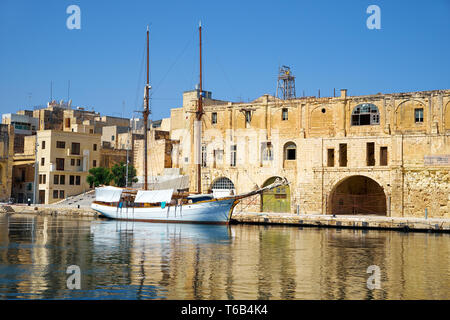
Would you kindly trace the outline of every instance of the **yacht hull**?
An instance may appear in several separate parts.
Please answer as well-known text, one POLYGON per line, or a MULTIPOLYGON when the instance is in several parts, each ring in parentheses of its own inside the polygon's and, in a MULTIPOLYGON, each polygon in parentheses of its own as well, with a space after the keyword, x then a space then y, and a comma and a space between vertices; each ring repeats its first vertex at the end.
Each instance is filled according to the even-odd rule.
POLYGON ((216 199, 189 204, 185 204, 181 206, 152 207, 137 208, 135 207, 124 207, 112 206, 96 202, 91 205, 91 208, 107 218, 114 219, 154 222, 160 222, 201 223, 224 224, 229 223, 234 206, 240 201, 233 198, 225 198, 223 199, 216 199))

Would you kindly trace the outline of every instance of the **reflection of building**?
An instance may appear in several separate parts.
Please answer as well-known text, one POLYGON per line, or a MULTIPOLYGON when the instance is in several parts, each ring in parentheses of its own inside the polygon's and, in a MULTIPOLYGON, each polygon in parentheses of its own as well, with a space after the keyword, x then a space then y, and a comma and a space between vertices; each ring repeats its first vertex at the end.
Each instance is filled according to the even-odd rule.
POLYGON ((38 149, 37 156, 39 172, 39 203, 53 203, 66 198, 67 196, 76 195, 89 190, 89 185, 86 181, 89 169, 100 166, 100 134, 95 134, 68 132, 53 130, 45 130, 37 132, 38 149))
POLYGON ((190 231, 174 225, 149 227, 153 232, 145 233, 136 225, 133 231, 128 230, 129 241, 111 247, 116 248, 131 244, 129 249, 130 283, 139 292, 153 286, 152 295, 169 299, 240 299, 244 300, 279 299, 319 299, 323 300, 348 299, 444 299, 450 284, 444 276, 448 268, 445 257, 450 243, 445 237, 418 234, 406 237, 398 233, 382 233, 359 230, 340 230, 294 229, 289 227, 271 228, 260 226, 232 226, 232 240, 220 242, 208 241, 206 236, 198 237, 190 231), (372 265, 380 267, 381 290, 368 290, 367 281, 371 273, 367 273, 367 268, 372 265))
POLYGON ((196 163, 202 163, 202 192, 211 191, 216 181, 225 177, 231 181, 230 189, 235 189, 237 193, 248 191, 256 186, 265 186, 278 177, 286 177, 290 182, 289 187, 276 189, 258 199, 248 210, 286 211, 294 213, 374 214, 392 216, 423 216, 426 208, 430 217, 449 216, 450 200, 448 196, 450 188, 449 172, 450 166, 450 90, 444 90, 359 96, 347 96, 347 90, 341 90, 340 97, 308 97, 283 100, 267 95, 247 103, 235 103, 211 99, 211 93, 206 94, 203 103, 202 140, 201 155, 195 155, 194 124, 198 92, 192 91, 183 94, 183 107, 171 110, 169 141, 180 141, 172 153, 172 167, 180 168, 182 173, 191 177, 191 190, 195 190, 196 163))
POLYGON ((94 223, 90 220, 20 214, 0 219, 0 264, 8 269, 0 286, 0 299, 29 298, 61 299, 70 298, 187 299, 262 300, 317 299, 326 300, 345 299, 447 299, 450 286, 448 274, 448 255, 450 244, 446 235, 435 234, 382 232, 375 231, 278 227, 234 225, 230 226, 209 226, 190 224, 157 224, 102 221, 94 223), (66 285, 70 275, 65 272, 72 265, 80 266, 81 273, 81 290, 69 290, 66 285), (381 289, 371 290, 366 286, 371 274, 366 271, 372 265, 380 267, 381 289))
MULTIPOLYGON (((60 299, 67 298, 68 294, 77 292, 67 289, 67 277, 66 271, 69 265, 79 265, 82 271, 90 268, 90 261, 93 249, 89 235, 89 227, 91 221, 80 219, 54 218, 47 216, 20 214, 4 219, 0 225, 0 246, 4 249, 0 253, 0 265, 9 267, 9 272, 2 275, 3 279, 9 279, 0 283, 0 299, 34 299, 38 298, 51 299, 60 299)), ((92 276, 84 273, 81 278, 82 288, 86 288, 93 283, 92 276)))

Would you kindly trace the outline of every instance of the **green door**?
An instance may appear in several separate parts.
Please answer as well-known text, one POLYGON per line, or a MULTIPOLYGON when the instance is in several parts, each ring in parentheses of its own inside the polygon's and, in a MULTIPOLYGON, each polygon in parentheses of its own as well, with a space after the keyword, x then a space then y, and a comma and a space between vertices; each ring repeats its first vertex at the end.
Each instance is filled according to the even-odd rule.
MULTIPOLYGON (((288 185, 266 191, 262 193, 262 212, 290 212, 290 190, 288 185)), ((262 186, 266 186, 274 182, 277 177, 273 177, 266 181, 266 183, 262 186)))

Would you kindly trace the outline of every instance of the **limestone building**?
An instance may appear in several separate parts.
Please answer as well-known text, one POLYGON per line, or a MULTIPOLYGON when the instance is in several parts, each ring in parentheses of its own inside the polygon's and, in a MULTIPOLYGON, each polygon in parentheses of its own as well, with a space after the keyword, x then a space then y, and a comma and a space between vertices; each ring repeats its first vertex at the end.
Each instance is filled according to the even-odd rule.
POLYGON ((35 146, 37 133, 38 137, 45 137, 43 144, 39 144, 37 159, 39 165, 44 157, 44 165, 38 169, 39 189, 37 199, 42 203, 52 203, 60 200, 64 197, 81 193, 87 191, 86 186, 87 171, 94 166, 102 166, 111 167, 115 162, 126 161, 126 150, 118 150, 109 148, 103 149, 101 144, 100 137, 104 129, 113 126, 129 126, 129 119, 107 116, 102 116, 97 112, 81 107, 73 107, 71 102, 51 101, 44 107, 35 107, 31 110, 21 110, 14 114, 3 114, 2 123, 15 129, 9 135, 13 140, 10 144, 13 148, 13 153, 8 157, 10 172, 5 176, 9 178, 8 193, 3 193, 6 199, 10 196, 14 202, 25 203, 31 198, 34 203, 34 188, 36 153, 35 146), (62 159, 66 162, 62 174, 55 169, 56 159, 62 159), (82 149, 79 155, 72 153, 71 148, 72 143, 80 144, 82 149), (84 150, 89 150, 91 159, 87 165, 83 164, 85 157, 84 150), (55 140, 59 135, 62 139, 58 139, 58 147, 55 146, 55 140), (62 143, 67 143, 65 147, 61 147, 62 143), (70 172, 74 174, 65 174, 70 172))
POLYGON ((91 189, 86 180, 89 169, 100 165, 100 134, 67 132, 58 130, 42 130, 37 132, 37 141, 38 145, 37 150, 39 189, 39 203, 43 203, 48 204, 57 202, 64 199, 69 196, 79 194, 91 189))
POLYGON ((450 90, 435 90, 431 91, 353 96, 347 95, 347 90, 342 90, 339 97, 309 97, 281 100, 269 95, 265 95, 249 103, 235 103, 211 99, 211 93, 204 94, 204 113, 202 127, 201 154, 195 155, 194 125, 198 91, 191 91, 184 94, 182 108, 171 109, 170 128, 170 139, 179 141, 179 147, 172 150, 172 164, 191 177, 191 190, 195 192, 195 181, 196 163, 202 163, 202 192, 221 190, 239 193, 267 185, 279 177, 286 177, 290 182, 288 187, 278 188, 250 201, 244 210, 318 214, 372 214, 390 216, 424 216, 426 210, 429 217, 450 217, 450 90))
POLYGON ((14 126, 5 124, 0 124, 0 202, 5 202, 9 201, 11 194, 11 188, 13 179, 12 176, 12 162, 14 139, 14 126))
POLYGON ((31 202, 34 202, 34 191, 35 187, 34 180, 35 175, 36 135, 28 135, 23 137, 23 148, 22 152, 14 152, 12 159, 12 180, 11 197, 14 203, 27 203, 29 198, 31 202))

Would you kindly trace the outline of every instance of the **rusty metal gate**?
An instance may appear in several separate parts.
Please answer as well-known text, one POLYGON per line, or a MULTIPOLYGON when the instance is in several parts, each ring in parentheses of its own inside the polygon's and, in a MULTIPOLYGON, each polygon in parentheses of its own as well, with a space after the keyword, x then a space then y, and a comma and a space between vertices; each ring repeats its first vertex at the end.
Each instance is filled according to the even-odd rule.
POLYGON ((386 197, 384 193, 372 193, 360 195, 351 194, 347 193, 340 193, 334 192, 331 203, 331 214, 348 214, 375 215, 386 215, 386 197))

